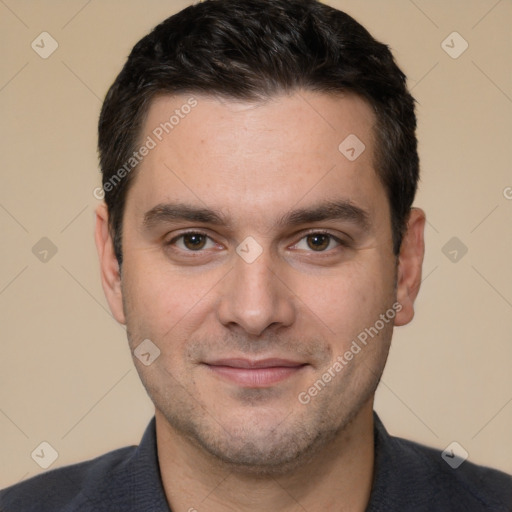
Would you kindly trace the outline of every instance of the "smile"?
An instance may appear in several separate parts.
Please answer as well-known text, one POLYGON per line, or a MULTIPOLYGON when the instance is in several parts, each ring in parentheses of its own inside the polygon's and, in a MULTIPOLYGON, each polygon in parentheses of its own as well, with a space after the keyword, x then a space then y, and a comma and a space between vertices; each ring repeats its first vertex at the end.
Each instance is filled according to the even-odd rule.
POLYGON ((223 379, 244 387, 259 388, 267 387, 283 381, 299 373, 308 365, 304 363, 300 363, 282 359, 267 359, 258 361, 243 359, 226 359, 205 364, 213 373, 223 379))

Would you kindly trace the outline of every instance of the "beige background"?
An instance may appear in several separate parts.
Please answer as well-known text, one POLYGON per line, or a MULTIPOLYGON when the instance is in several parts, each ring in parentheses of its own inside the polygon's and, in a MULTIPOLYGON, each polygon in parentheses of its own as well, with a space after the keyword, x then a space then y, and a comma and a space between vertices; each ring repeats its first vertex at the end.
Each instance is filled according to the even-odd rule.
MULTIPOLYGON (((157 23, 190 3, 186 1, 56 1, 0 0, 0 37, 4 48, 0 71, 1 144, 0 197, 1 258, 0 273, 1 356, 0 369, 0 487, 42 472, 30 454, 44 440, 60 454, 53 467, 83 460, 124 445, 137 443, 153 410, 133 367, 123 329, 112 319, 102 293, 92 235, 94 207, 98 204, 91 191, 100 183, 96 155, 96 126, 101 100, 135 42, 157 23), (48 59, 42 59, 30 46, 43 30, 51 34, 60 46, 48 59), (46 263, 39 260, 31 249, 44 236, 59 249, 46 263)), ((427 211, 429 223, 426 230, 427 248, 423 283, 413 324, 396 330, 389 361, 377 395, 376 408, 390 432, 441 448, 456 440, 469 452, 469 460, 512 471, 512 199, 511 143, 512 127, 511 38, 512 4, 510 0, 411 1, 405 0, 332 0, 328 3, 347 11, 392 48, 418 101, 422 180, 416 204, 427 211), (450 58, 440 44, 455 30, 470 44, 458 59, 450 58), (441 250, 454 235, 468 248, 468 252, 454 264, 441 250)))

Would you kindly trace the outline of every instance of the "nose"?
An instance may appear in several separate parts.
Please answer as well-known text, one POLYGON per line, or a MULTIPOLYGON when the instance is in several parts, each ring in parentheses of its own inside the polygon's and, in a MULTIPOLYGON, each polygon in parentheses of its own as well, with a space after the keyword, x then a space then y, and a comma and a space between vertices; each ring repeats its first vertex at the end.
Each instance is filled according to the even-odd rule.
POLYGON ((231 328, 237 326, 242 329, 248 334, 259 336, 268 328, 276 329, 292 325, 295 319, 296 311, 293 292, 287 285, 278 264, 272 262, 272 258, 267 255, 269 251, 264 251, 256 260, 249 263, 236 254, 233 270, 226 276, 219 291, 220 299, 218 307, 218 319, 225 326, 231 328))

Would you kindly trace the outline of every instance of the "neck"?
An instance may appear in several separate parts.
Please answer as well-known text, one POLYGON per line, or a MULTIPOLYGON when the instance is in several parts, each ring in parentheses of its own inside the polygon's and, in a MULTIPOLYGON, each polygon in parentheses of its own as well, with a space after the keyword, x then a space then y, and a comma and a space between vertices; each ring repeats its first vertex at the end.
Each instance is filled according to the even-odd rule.
POLYGON ((156 410, 156 428, 159 463, 165 495, 173 512, 197 511, 222 512, 230 511, 251 512, 278 510, 285 512, 312 510, 342 510, 346 512, 365 511, 370 496, 373 474, 374 453, 373 412, 373 400, 370 400, 335 438, 321 448, 310 458, 291 472, 274 476, 257 476, 226 465, 174 430, 160 412, 156 410))

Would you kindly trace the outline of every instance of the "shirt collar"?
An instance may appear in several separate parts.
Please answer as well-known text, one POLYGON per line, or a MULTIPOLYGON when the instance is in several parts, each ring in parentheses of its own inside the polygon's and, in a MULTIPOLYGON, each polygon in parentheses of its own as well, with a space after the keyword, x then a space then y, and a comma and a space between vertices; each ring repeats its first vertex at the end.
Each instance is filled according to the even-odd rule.
POLYGON ((147 427, 139 445, 132 454, 115 469, 115 474, 109 488, 108 498, 102 504, 105 510, 112 510, 111 505, 117 510, 121 510, 129 512, 138 512, 142 510, 146 512, 171 512, 166 499, 159 468, 156 438, 156 426, 155 417, 153 417, 147 427))
MULTIPOLYGON (((148 512, 171 512, 164 493, 158 459, 156 440, 156 429, 155 418, 153 417, 146 429, 139 445, 133 454, 119 467, 115 479, 124 484, 119 486, 112 485, 110 497, 113 503, 123 502, 129 511, 144 510, 148 512)), ((373 411, 374 421, 374 441, 375 455, 372 488, 367 512, 376 512, 383 510, 382 505, 393 493, 393 481, 392 474, 397 468, 400 461, 399 456, 393 448, 391 438, 377 414, 373 411)))

